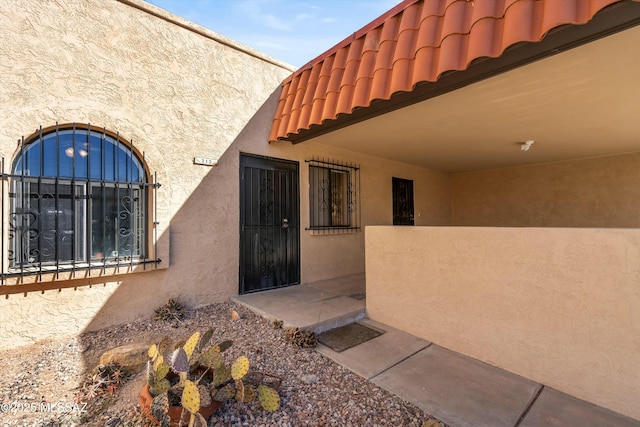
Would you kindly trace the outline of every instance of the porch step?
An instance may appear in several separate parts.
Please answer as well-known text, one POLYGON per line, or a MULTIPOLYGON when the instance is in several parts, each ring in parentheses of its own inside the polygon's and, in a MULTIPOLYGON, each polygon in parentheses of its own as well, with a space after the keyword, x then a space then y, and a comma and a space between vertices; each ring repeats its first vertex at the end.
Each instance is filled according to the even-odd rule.
POLYGON ((322 321, 314 325, 308 325, 302 328, 313 330, 317 334, 318 334, 361 320, 366 317, 366 313, 364 308, 347 313, 343 314, 339 316, 322 321))
POLYGON ((247 308, 266 319, 283 321, 283 327, 298 327, 320 333, 363 319, 365 315, 366 302, 357 295, 348 296, 338 292, 308 285, 299 285, 286 288, 232 297, 233 301, 247 308))

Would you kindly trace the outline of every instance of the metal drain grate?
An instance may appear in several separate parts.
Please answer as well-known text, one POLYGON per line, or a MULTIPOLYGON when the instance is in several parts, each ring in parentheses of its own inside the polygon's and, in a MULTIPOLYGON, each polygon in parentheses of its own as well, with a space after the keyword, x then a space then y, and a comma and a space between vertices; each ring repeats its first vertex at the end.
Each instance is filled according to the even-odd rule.
POLYGON ((345 350, 358 345, 379 336, 385 332, 377 330, 356 322, 323 333, 317 336, 319 342, 337 352, 341 352, 345 350))

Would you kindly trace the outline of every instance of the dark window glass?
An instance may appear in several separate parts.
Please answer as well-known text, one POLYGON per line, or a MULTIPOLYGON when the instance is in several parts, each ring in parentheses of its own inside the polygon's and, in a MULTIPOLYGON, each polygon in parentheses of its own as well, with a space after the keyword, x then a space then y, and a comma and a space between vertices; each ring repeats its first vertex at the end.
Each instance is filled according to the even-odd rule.
POLYGON ((28 266, 115 260, 126 258, 143 258, 145 254, 146 231, 145 172, 141 163, 129 146, 104 133, 80 129, 49 132, 26 144, 15 162, 11 187, 12 210, 10 226, 12 240, 11 256, 14 266, 28 266))
POLYGON ((350 172, 346 170, 339 170, 325 167, 315 166, 310 166, 310 192, 311 228, 344 227, 350 227, 350 212, 349 208, 350 198, 349 186, 350 180, 350 172))

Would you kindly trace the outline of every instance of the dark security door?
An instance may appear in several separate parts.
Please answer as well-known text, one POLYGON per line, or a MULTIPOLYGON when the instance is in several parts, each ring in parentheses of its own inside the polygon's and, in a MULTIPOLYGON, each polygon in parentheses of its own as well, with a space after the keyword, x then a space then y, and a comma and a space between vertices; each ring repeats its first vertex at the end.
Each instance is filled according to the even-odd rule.
POLYGON ((393 225, 414 225, 414 208, 413 185, 413 181, 411 180, 404 179, 393 177, 393 225))
POLYGON ((300 280, 299 247, 299 205, 298 162, 241 154, 240 165, 240 292, 242 294, 298 284, 300 280))

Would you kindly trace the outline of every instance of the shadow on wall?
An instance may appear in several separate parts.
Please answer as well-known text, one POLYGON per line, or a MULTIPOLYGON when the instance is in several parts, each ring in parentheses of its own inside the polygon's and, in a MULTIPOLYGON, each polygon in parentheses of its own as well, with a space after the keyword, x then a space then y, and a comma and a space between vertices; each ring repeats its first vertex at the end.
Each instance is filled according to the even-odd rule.
MULTIPOLYGON (((210 170, 171 219, 169 231, 158 237, 158 245, 166 245, 168 238, 170 245, 169 259, 162 259, 162 268, 152 271, 76 280, 0 287, 0 328, 3 332, 0 348, 29 344, 47 338, 58 338, 152 317, 155 308, 164 305, 169 298, 177 299, 189 308, 223 301, 238 293, 239 255, 239 146, 250 147, 266 143, 277 99, 275 91, 248 122, 219 160, 218 165, 210 170)), ((170 188, 169 195, 182 189, 170 188)), ((210 166, 193 165, 193 168, 210 166)))

